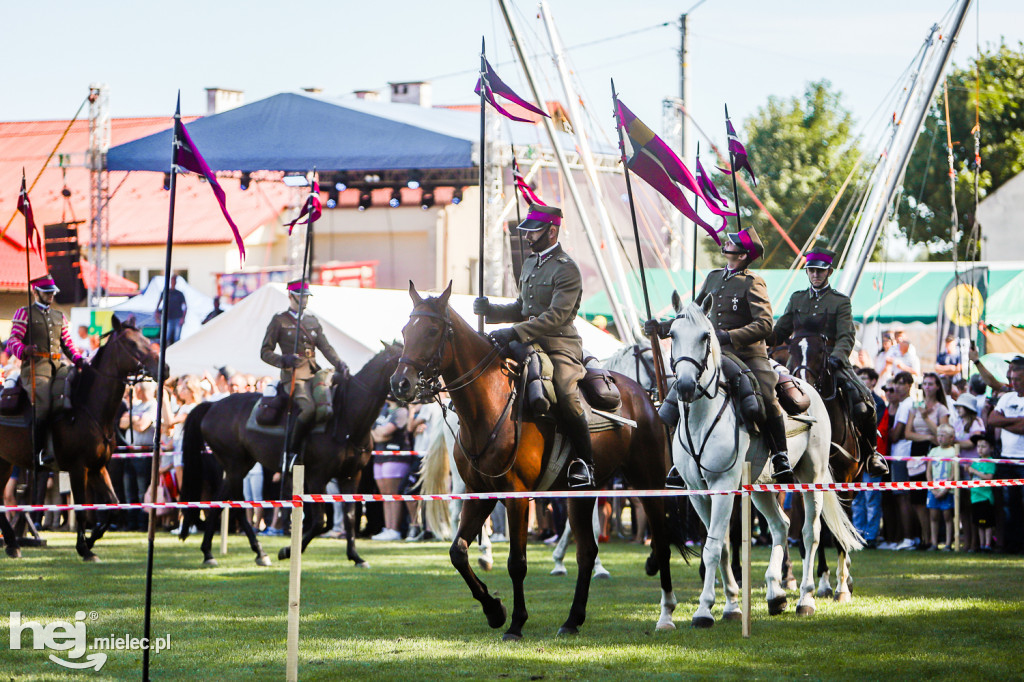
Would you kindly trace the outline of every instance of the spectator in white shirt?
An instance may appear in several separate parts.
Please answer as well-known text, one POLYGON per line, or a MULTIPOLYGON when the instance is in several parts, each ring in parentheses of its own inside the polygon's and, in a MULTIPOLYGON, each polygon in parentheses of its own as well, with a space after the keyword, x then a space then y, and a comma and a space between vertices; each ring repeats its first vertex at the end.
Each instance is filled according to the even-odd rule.
POLYGON ((892 369, 893 373, 908 372, 916 379, 921 378, 921 363, 916 350, 907 337, 902 329, 893 330, 894 344, 887 353, 887 358, 892 359, 892 369))
MULTIPOLYGON (((997 468, 996 478, 1024 478, 1024 368, 1011 364, 1008 373, 1008 382, 1011 390, 1001 395, 988 419, 989 426, 999 428, 1002 447, 1001 458, 1017 460, 1021 463, 1000 463, 997 468)), ((1020 553, 1024 547, 1024 502, 1021 485, 1004 488, 1004 510, 1006 517, 1005 537, 1003 547, 1005 553, 1020 553)))

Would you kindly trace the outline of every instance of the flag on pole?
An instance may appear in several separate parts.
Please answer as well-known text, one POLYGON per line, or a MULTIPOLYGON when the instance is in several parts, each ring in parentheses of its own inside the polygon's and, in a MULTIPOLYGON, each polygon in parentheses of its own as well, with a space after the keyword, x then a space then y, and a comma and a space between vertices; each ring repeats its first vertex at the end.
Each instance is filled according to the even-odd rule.
POLYGON ((514 180, 518 190, 528 204, 547 205, 536 194, 525 179, 519 168, 515 158, 513 155, 512 164, 514 180))
POLYGON ((24 215, 26 224, 26 248, 31 247, 42 260, 43 258, 43 244, 41 236, 35 223, 32 209, 27 191, 26 180, 23 172, 22 181, 17 206, 17 210, 24 215))
POLYGON ((718 169, 727 174, 744 168, 748 173, 754 186, 757 187, 757 181, 749 161, 745 147, 740 141, 731 122, 727 117, 726 125, 727 124, 728 147, 732 160, 732 170, 720 168, 718 169))
POLYGON ((322 207, 319 195, 319 183, 315 180, 312 184, 312 189, 298 216, 288 224, 288 232, 290 236, 295 225, 300 224, 309 224, 319 219, 322 214, 322 207))
POLYGON ((721 196, 713 182, 710 179, 706 171, 702 165, 698 157, 696 161, 696 177, 699 185, 703 190, 705 194, 708 198, 712 198, 719 203, 721 207, 728 208, 728 201, 721 196))
POLYGON ((620 100, 616 99, 618 124, 628 138, 632 149, 632 156, 628 159, 624 143, 621 150, 623 162, 669 201, 685 216, 703 228, 717 243, 721 243, 718 235, 726 226, 726 216, 736 215, 718 206, 716 202, 708 198, 690 171, 672 150, 649 128, 628 109, 620 100), (687 200, 681 189, 680 185, 699 197, 712 213, 722 217, 722 224, 717 229, 701 218, 687 200))
POLYGON ((245 247, 239 231, 229 214, 226 204, 225 193, 217 181, 216 177, 192 140, 180 118, 176 116, 174 135, 174 163, 176 173, 180 169, 190 171, 204 176, 208 182, 232 231, 240 256, 240 260, 244 262, 245 256, 245 247))
POLYGON ((489 63, 483 58, 484 69, 475 87, 474 92, 479 95, 483 87, 485 99, 501 114, 512 120, 522 122, 532 122, 531 120, 515 116, 498 104, 495 95, 500 96, 518 105, 531 112, 544 117, 550 117, 548 114, 518 95, 498 77, 489 63))

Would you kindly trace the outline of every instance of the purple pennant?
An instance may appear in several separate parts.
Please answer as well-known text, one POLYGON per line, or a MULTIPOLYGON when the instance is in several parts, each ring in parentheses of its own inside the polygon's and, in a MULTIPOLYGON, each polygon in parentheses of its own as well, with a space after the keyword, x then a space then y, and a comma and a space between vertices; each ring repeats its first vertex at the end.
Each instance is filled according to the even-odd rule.
POLYGON ((484 97, 500 114, 512 120, 522 122, 532 122, 531 120, 515 116, 498 104, 495 95, 500 96, 520 106, 529 111, 541 116, 550 117, 550 115, 519 96, 497 76, 490 64, 484 59, 485 71, 478 80, 474 92, 479 95, 483 84, 484 88, 484 97))
POLYGON ((672 150, 621 102, 617 100, 619 124, 630 140, 633 151, 632 158, 626 159, 625 148, 622 149, 623 159, 627 166, 660 193, 685 216, 703 228, 716 242, 720 243, 718 235, 726 226, 726 217, 736 214, 724 210, 714 201, 709 199, 689 170, 672 150), (700 198, 711 212, 723 218, 721 226, 716 228, 700 218, 681 190, 680 185, 700 198))
POLYGON ((30 247, 36 252, 40 259, 44 259, 43 252, 43 243, 39 232, 34 220, 34 216, 27 190, 26 183, 26 179, 23 172, 22 181, 17 204, 17 210, 23 214, 25 218, 26 228, 26 248, 30 247))
POLYGON ((230 216, 226 204, 226 197, 214 174, 192 140, 180 118, 175 118, 174 165, 179 168, 203 175, 207 180, 231 229, 240 254, 240 261, 244 263, 245 255, 245 247, 238 228, 230 216))
POLYGON ((322 214, 322 207, 319 195, 320 190, 318 182, 314 181, 312 185, 312 189, 298 216, 288 224, 288 232, 290 237, 296 224, 311 224, 320 218, 322 214))
POLYGON ((728 207, 728 202, 721 196, 713 182, 709 178, 698 157, 696 163, 696 176, 698 183, 704 191, 706 196, 714 198, 721 207, 728 207))
POLYGON ((720 168, 718 169, 727 174, 744 168, 748 173, 754 186, 757 187, 757 181, 749 161, 747 153, 745 148, 738 138, 730 119, 727 118, 727 125, 728 147, 732 161, 732 170, 720 168))
POLYGON ((525 200, 529 203, 541 205, 546 205, 536 194, 526 181, 518 166, 518 163, 513 155, 512 164, 514 178, 517 188, 525 200))

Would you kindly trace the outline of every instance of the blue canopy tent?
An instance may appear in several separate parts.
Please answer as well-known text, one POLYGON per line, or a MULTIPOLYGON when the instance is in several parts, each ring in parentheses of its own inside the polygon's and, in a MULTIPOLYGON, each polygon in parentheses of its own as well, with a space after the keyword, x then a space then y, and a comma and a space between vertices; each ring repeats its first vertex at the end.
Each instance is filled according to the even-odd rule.
MULTIPOLYGON (((315 167, 321 170, 398 170, 424 168, 474 168, 474 142, 478 134, 479 119, 477 113, 357 100, 338 103, 303 94, 283 93, 235 109, 196 120, 188 125, 189 132, 212 169, 224 171, 251 171, 264 170, 305 172, 315 167)), ((106 165, 110 171, 168 171, 172 129, 110 148, 106 165)))

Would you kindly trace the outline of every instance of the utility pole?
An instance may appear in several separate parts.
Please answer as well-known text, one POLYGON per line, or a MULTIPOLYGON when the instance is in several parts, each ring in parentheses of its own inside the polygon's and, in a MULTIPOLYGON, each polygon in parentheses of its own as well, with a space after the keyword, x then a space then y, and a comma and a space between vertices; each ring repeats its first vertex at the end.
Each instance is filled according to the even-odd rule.
MULTIPOLYGON (((690 82, 687 78, 688 55, 687 44, 687 19, 688 15, 684 13, 680 17, 680 101, 681 107, 677 108, 678 112, 680 128, 680 143, 681 159, 686 163, 692 163, 693 156, 692 145, 693 136, 689 133, 690 123, 686 114, 691 104, 689 93, 690 82)), ((673 253, 672 268, 678 270, 682 265, 682 252, 688 248, 693 248, 695 226, 693 222, 679 213, 678 223, 679 229, 677 237, 681 245, 675 249, 681 254, 678 260, 673 253)), ((690 262, 694 267, 697 261, 697 254, 693 253, 690 262)))

